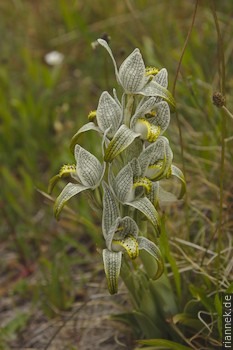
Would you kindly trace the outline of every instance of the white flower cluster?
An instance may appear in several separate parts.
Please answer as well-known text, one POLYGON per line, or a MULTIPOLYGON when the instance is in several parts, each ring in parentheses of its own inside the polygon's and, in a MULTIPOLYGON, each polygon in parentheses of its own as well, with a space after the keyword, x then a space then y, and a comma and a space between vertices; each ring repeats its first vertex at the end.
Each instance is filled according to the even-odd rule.
POLYGON ((141 249, 145 250, 149 254, 156 260, 158 268, 154 277, 158 278, 162 272, 161 254, 157 245, 139 233, 140 222, 146 218, 153 226, 158 235, 160 228, 160 218, 156 209, 161 198, 169 197, 169 193, 164 190, 161 185, 161 180, 176 176, 181 182, 180 198, 185 193, 185 182, 182 172, 172 164, 173 155, 167 138, 163 135, 170 123, 170 110, 174 110, 175 102, 167 87, 168 83, 167 72, 165 68, 159 70, 152 68, 146 68, 139 49, 135 49, 118 68, 110 48, 105 40, 99 38, 98 43, 107 50, 114 64, 117 82, 124 89, 120 102, 114 88, 112 97, 106 90, 101 94, 96 111, 90 113, 89 120, 74 136, 71 143, 76 161, 76 166, 63 166, 59 174, 52 178, 50 182, 50 192, 58 180, 65 176, 71 176, 73 181, 68 183, 56 200, 54 208, 55 216, 58 217, 63 207, 70 198, 83 191, 98 191, 98 201, 101 196, 102 220, 102 231, 106 246, 103 250, 103 257, 104 267, 108 283, 109 292, 113 294, 117 292, 119 276, 124 252, 132 259, 137 258, 141 249), (101 162, 93 155, 78 144, 78 139, 81 133, 93 130, 99 133, 102 138, 103 161, 101 162))

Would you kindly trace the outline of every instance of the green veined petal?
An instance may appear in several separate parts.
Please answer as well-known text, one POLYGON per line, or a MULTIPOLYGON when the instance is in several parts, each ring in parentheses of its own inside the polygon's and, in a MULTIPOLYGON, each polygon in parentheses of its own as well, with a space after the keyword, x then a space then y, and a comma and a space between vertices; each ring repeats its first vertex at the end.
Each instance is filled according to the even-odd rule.
POLYGON ((126 201, 131 200, 132 196, 134 193, 134 191, 132 191, 133 187, 133 171, 130 163, 123 167, 117 175, 115 179, 115 184, 114 188, 115 188, 116 195, 119 201, 123 203, 126 201))
POLYGON ((61 211, 67 201, 77 194, 85 190, 89 189, 89 187, 78 184, 68 183, 57 198, 54 205, 54 214, 57 219, 58 219, 61 211))
POLYGON ((137 238, 138 234, 138 227, 136 223, 131 217, 127 216, 126 216, 120 220, 119 223, 121 229, 119 235, 115 234, 115 239, 121 240, 121 239, 126 237, 128 235, 137 238))
POLYGON ((160 186, 159 187, 158 199, 160 204, 165 204, 170 203, 176 201, 177 201, 177 197, 172 193, 165 190, 160 186))
POLYGON ((186 183, 184 175, 180 169, 174 165, 171 165, 171 175, 176 177, 177 178, 181 181, 181 189, 179 194, 178 199, 181 199, 184 195, 186 191, 186 183))
POLYGON ((153 225, 155 228, 158 234, 160 233, 160 220, 159 215, 152 203, 150 202, 148 198, 144 197, 134 201, 125 203, 125 204, 133 207, 137 209, 145 215, 153 225))
POLYGON ((176 108, 176 103, 172 95, 169 91, 154 80, 153 80, 149 82, 139 93, 145 96, 156 96, 161 97, 166 101, 167 101, 174 111, 176 108))
POLYGON ((152 115, 150 119, 149 118, 150 123, 161 128, 161 134, 163 134, 165 132, 169 125, 170 121, 170 109, 168 104, 166 101, 162 101, 158 103, 157 103, 155 108, 156 114, 155 116, 152 115))
POLYGON ((162 274, 164 270, 164 265, 160 250, 157 245, 153 242, 144 237, 140 236, 141 237, 138 237, 139 250, 144 250, 150 254, 156 261, 157 265, 157 270, 153 277, 153 279, 158 279, 162 274))
POLYGON ((112 192, 107 184, 108 183, 103 182, 103 187, 104 191, 103 198, 103 207, 102 224, 102 228, 104 237, 106 237, 108 231, 113 224, 120 215, 117 201, 112 192))
POLYGON ((160 85, 165 88, 167 89, 168 83, 168 75, 167 70, 166 68, 162 68, 155 76, 153 79, 155 81, 160 85))
POLYGON ((117 130, 121 122, 122 114, 122 110, 118 103, 117 103, 107 91, 104 91, 101 95, 99 101, 96 116, 98 125, 103 132, 109 129, 108 131, 108 135, 112 137, 112 136, 117 130))
POLYGON ((116 77, 117 79, 117 81, 120 85, 120 82, 118 70, 116 62, 111 49, 106 41, 102 39, 99 39, 97 40, 99 44, 105 48, 109 54, 113 62, 115 70, 116 77))
POLYGON ((89 122, 81 127, 76 134, 72 137, 70 145, 70 149, 73 154, 75 146, 78 142, 79 136, 83 133, 89 131, 94 130, 92 131, 97 131, 97 132, 102 134, 102 133, 99 127, 93 122, 89 122))
POLYGON ((107 249, 103 249, 103 256, 104 268, 107 280, 108 287, 110 294, 114 294, 117 293, 118 289, 118 280, 120 272, 121 266, 122 256, 122 252, 112 252, 107 249))
POLYGON ((99 160, 92 154, 77 144, 75 147, 75 157, 77 164, 77 174, 81 181, 81 182, 84 186, 88 186, 93 188, 97 186, 98 186, 104 171, 104 166, 102 166, 99 160))
POLYGON ((159 197, 159 192, 160 186, 158 181, 156 182, 152 182, 152 184, 151 191, 147 194, 146 195, 147 197, 154 206, 156 207, 158 203, 159 197))
POLYGON ((148 79, 145 74, 145 67, 143 59, 139 49, 137 47, 124 61, 121 65, 119 69, 119 76, 122 87, 124 88, 127 93, 135 93, 143 88, 146 83, 148 79))
POLYGON ((113 139, 110 142, 105 152, 105 156, 104 159, 106 162, 110 162, 118 155, 130 145, 134 140, 136 138, 140 136, 140 134, 138 134, 129 129, 126 125, 123 124, 118 130, 115 135, 113 139))

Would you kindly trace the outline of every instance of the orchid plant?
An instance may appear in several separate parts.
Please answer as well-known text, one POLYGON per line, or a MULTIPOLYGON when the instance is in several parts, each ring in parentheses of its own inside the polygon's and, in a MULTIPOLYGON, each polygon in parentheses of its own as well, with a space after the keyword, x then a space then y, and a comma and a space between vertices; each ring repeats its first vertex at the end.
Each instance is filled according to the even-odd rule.
POLYGON ((69 199, 85 190, 91 192, 93 200, 97 202, 102 211, 102 227, 104 246, 102 256, 109 292, 113 294, 118 292, 118 281, 122 266, 125 262, 129 265, 130 259, 140 263, 139 251, 144 250, 156 263, 157 268, 150 277, 156 279, 160 277, 163 272, 163 261, 157 241, 160 231, 160 217, 158 211, 161 201, 171 201, 176 197, 163 187, 169 179, 175 177, 181 182, 179 198, 185 193, 185 182, 183 174, 176 166, 172 164, 173 156, 168 140, 164 135, 170 121, 170 114, 175 108, 175 101, 167 88, 168 84, 168 75, 166 69, 146 68, 140 51, 136 48, 124 61, 119 69, 107 41, 98 38, 98 43, 106 49, 113 62, 117 81, 123 91, 120 101, 114 88, 112 96, 107 90, 101 94, 96 111, 91 112, 88 117, 89 122, 79 129, 72 139, 71 148, 74 153, 76 165, 63 166, 59 173, 50 180, 49 191, 51 191, 59 179, 69 176, 71 180, 66 186, 55 201, 54 210, 57 219, 62 209, 69 199), (80 135, 91 130, 96 131, 102 139, 102 160, 97 158, 78 144, 80 135), (147 236, 147 221, 155 233, 155 240, 149 240, 147 236))

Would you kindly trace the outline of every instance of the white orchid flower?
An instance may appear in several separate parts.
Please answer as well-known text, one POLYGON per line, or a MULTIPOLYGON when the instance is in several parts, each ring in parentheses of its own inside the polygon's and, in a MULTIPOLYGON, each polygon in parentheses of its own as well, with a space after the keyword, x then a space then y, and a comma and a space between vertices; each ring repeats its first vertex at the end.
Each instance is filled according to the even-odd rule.
POLYGON ((173 154, 169 145, 169 142, 167 138, 161 135, 155 142, 144 149, 141 153, 138 158, 141 170, 141 175, 142 179, 146 179, 151 180, 151 187, 146 196, 155 204, 158 200, 171 201, 175 199, 173 195, 163 190, 159 184, 159 180, 163 179, 167 179, 171 177, 176 177, 181 183, 181 187, 178 199, 182 198, 186 190, 186 184, 184 176, 181 170, 172 164, 173 154))
POLYGON ((144 250, 152 256, 157 261, 157 271, 155 271, 154 278, 158 278, 163 272, 163 264, 160 251, 156 244, 144 237, 138 236, 139 230, 135 221, 128 216, 121 218, 119 215, 119 211, 118 204, 109 186, 105 183, 103 183, 104 192, 103 201, 103 212, 102 225, 103 233, 106 243, 107 248, 103 250, 103 259, 105 272, 107 279, 109 291, 112 294, 117 293, 119 276, 122 262, 122 256, 125 252, 131 259, 137 259, 140 250, 144 250))
POLYGON ((170 121, 170 109, 168 103, 165 101, 157 102, 157 99, 155 97, 151 97, 142 104, 138 106, 136 110, 134 115, 132 116, 130 124, 130 128, 136 132, 141 134, 141 139, 150 142, 155 142, 158 137, 164 133, 169 125, 170 121))
POLYGON ((106 49, 110 56, 113 62, 115 70, 116 77, 118 82, 123 88, 126 93, 131 94, 137 94, 147 96, 155 96, 161 98, 165 100, 175 109, 175 103, 174 99, 171 94, 167 89, 167 72, 165 68, 162 69, 160 74, 153 76, 147 76, 146 71, 145 65, 141 54, 139 49, 137 48, 125 59, 118 70, 117 65, 111 50, 107 42, 102 39, 98 39, 98 43, 106 49))
POLYGON ((68 200, 79 193, 89 189, 93 190, 98 187, 101 181, 104 174, 105 169, 105 165, 101 165, 98 159, 93 155, 77 144, 75 147, 76 171, 74 172, 72 167, 71 175, 78 183, 68 183, 57 198, 54 205, 54 213, 56 218, 58 218, 61 211, 64 206, 68 200))
POLYGON ((154 206, 146 196, 141 191, 138 196, 135 190, 139 187, 144 187, 149 194, 150 191, 151 181, 140 177, 141 171, 139 163, 137 159, 133 159, 130 163, 123 167, 115 178, 110 169, 109 174, 109 182, 116 197, 118 201, 124 205, 126 205, 138 210, 145 215, 147 219, 151 222, 155 229, 158 235, 160 232, 160 219, 157 211, 154 206))

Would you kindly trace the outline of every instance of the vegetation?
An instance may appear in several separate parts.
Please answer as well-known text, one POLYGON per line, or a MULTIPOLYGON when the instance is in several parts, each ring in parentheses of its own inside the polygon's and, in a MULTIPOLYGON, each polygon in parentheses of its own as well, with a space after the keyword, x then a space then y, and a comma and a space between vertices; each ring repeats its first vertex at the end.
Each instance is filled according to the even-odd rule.
MULTIPOLYGON (((0 77, 0 171, 2 184, 0 202, 1 211, 0 312, 10 309, 11 314, 0 321, 0 348, 23 347, 22 334, 35 320, 39 308, 42 312, 41 321, 66 316, 76 301, 87 302, 86 283, 92 280, 105 281, 99 251, 103 246, 100 217, 88 205, 84 194, 72 200, 57 223, 52 214, 53 198, 46 193, 49 179, 59 171, 61 164, 75 163, 69 148, 70 139, 87 120, 88 113, 96 107, 103 89, 111 91, 115 84, 112 62, 102 49, 90 45, 100 37, 111 36, 110 44, 117 62, 122 62, 136 46, 140 49, 147 66, 166 67, 169 73, 169 88, 176 100, 176 113, 172 113, 170 126, 166 132, 172 146, 175 164, 184 171, 187 184, 187 193, 184 199, 160 208, 162 228, 159 244, 165 264, 165 274, 153 286, 141 291, 143 300, 152 300, 146 293, 154 295, 153 305, 141 304, 142 314, 134 311, 135 305, 129 306, 127 312, 115 314, 114 319, 127 323, 134 332, 135 343, 131 348, 162 349, 221 349, 221 292, 232 292, 232 217, 233 189, 231 179, 233 159, 233 129, 232 110, 233 67, 230 63, 233 47, 232 4, 229 0, 215 1, 152 1, 128 0, 109 3, 105 0, 80 2, 60 0, 40 1, 14 0, 0 3, 0 28, 2 35, 0 77), (45 55, 52 51, 61 53, 65 56, 60 64, 50 64, 45 55), (153 321, 150 328, 148 318, 150 310, 153 321), (19 306, 27 304, 26 312, 19 306)), ((96 146, 96 135, 89 133, 87 137, 82 135, 79 142, 91 152, 101 151, 101 146, 96 146)), ((60 181, 56 195, 63 187, 60 181)))

